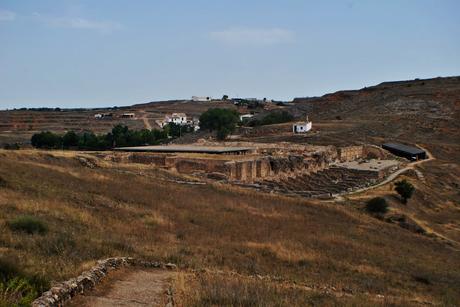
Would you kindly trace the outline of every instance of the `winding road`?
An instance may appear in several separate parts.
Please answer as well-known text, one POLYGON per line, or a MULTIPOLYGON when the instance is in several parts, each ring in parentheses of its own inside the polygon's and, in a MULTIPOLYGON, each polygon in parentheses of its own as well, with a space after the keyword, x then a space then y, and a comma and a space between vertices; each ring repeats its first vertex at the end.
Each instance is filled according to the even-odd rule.
MULTIPOLYGON (((377 184, 350 192, 349 192, 344 195, 350 195, 363 192, 369 190, 385 185, 394 180, 400 175, 406 172, 406 171, 415 169, 416 166, 436 159, 431 153, 431 152, 424 148, 416 144, 416 146, 425 151, 428 157, 427 159, 420 160, 407 164, 404 168, 400 169, 395 172, 391 174, 384 180, 377 184)), ((334 198, 337 199, 341 199, 343 195, 338 195, 334 198)), ((417 175, 420 177, 419 173, 417 175)))

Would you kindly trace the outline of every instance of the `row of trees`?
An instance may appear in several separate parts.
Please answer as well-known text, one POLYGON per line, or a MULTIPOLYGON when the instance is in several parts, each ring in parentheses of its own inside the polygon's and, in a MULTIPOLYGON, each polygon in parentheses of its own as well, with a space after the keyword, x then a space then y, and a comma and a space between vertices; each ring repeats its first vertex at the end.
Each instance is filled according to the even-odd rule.
POLYGON ((294 116, 288 112, 286 111, 276 111, 266 115, 266 116, 260 119, 253 119, 248 122, 247 125, 253 127, 257 126, 275 124, 289 122, 293 120, 294 116))
MULTIPOLYGON (((33 135, 31 139, 32 146, 37 148, 56 149, 63 149, 76 148, 86 150, 104 150, 116 147, 150 145, 160 144, 168 139, 168 132, 177 130, 177 125, 172 124, 161 130, 130 130, 127 126, 121 125, 117 125, 107 134, 96 134, 90 131, 81 133, 77 133, 73 131, 69 131, 63 135, 56 134, 52 132, 47 131, 39 133, 33 135)), ((185 130, 180 133, 184 133, 190 130, 185 130)))

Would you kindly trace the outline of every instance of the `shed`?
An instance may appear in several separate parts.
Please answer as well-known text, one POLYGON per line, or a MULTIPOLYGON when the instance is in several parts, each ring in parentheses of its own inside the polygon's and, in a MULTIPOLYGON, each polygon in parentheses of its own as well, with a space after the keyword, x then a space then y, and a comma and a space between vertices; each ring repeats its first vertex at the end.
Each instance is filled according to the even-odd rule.
POLYGON ((427 157, 426 152, 418 147, 414 147, 398 143, 386 143, 382 145, 382 148, 387 150, 392 153, 398 156, 403 157, 407 159, 415 161, 416 160, 426 159, 427 157))
POLYGON ((308 115, 305 122, 299 122, 295 123, 292 125, 292 129, 293 133, 305 133, 311 130, 312 128, 312 123, 310 120, 309 122, 308 115))

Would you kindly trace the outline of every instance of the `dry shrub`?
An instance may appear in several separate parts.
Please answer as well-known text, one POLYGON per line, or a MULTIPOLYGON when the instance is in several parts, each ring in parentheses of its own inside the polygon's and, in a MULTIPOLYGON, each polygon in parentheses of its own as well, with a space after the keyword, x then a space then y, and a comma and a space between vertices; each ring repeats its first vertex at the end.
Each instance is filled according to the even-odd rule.
POLYGON ((247 277, 208 273, 204 273, 194 277, 183 275, 178 277, 175 284, 175 288, 178 306, 249 306, 294 306, 323 305, 327 302, 331 303, 335 302, 335 298, 330 295, 317 293, 294 287, 279 286, 268 281, 247 277))

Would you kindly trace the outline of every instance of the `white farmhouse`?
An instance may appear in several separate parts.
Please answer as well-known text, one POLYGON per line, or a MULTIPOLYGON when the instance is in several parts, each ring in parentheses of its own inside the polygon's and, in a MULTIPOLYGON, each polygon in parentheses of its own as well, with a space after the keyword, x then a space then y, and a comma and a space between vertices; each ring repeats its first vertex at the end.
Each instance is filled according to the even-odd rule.
POLYGON ((164 119, 162 120, 157 120, 156 123, 162 128, 168 124, 169 123, 173 123, 179 125, 185 125, 190 124, 190 120, 187 120, 187 117, 185 113, 173 113, 170 115, 166 115, 164 119))
POLYGON ((292 129, 293 129, 293 133, 305 133, 311 130, 312 128, 312 123, 310 120, 309 122, 308 115, 305 122, 298 122, 293 124, 292 129))
POLYGON ((187 123, 187 117, 185 113, 172 113, 172 114, 168 119, 167 121, 170 122, 180 125, 188 124, 187 123))
POLYGON ((206 96, 192 96, 192 101, 202 101, 207 102, 212 100, 212 97, 206 96))

